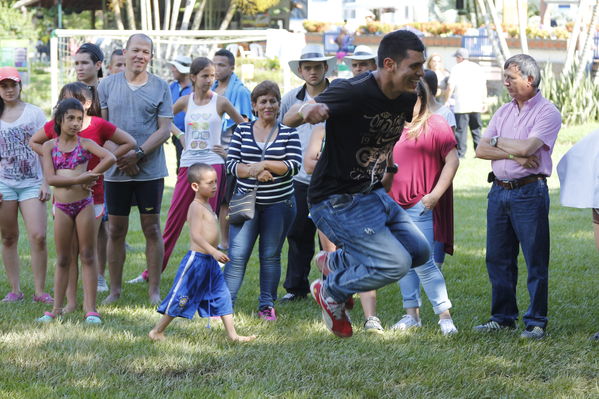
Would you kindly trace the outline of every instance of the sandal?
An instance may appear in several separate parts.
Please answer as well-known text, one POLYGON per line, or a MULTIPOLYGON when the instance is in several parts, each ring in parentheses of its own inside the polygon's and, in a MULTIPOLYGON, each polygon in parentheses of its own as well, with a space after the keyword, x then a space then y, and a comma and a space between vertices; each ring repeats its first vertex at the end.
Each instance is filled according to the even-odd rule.
POLYGON ((35 302, 47 304, 53 304, 54 301, 51 295, 47 293, 43 293, 43 294, 39 296, 35 295, 33 297, 33 302, 35 302))
POLYGON ((84 315, 85 320, 85 323, 90 324, 102 324, 102 320, 99 313, 95 312, 89 312, 84 315))
POLYGON ((52 322, 56 319, 56 315, 54 313, 50 312, 44 312, 44 315, 36 320, 37 322, 44 323, 48 323, 52 322))

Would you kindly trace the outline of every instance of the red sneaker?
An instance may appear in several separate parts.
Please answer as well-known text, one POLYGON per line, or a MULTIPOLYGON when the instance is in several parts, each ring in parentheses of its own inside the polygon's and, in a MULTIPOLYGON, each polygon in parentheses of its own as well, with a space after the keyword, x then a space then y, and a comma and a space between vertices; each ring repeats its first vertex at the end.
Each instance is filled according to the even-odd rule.
POLYGON ((320 270, 322 274, 326 277, 331 271, 328 266, 328 252, 326 251, 320 251, 314 256, 313 260, 318 269, 320 270))
MULTIPOLYGON (((314 260, 313 258, 315 264, 325 277, 330 274, 331 270, 328 265, 328 258, 329 252, 325 251, 320 251, 314 256, 314 260)), ((354 306, 354 301, 352 296, 345 302, 345 306, 347 310, 352 310, 354 306)))
POLYGON ((343 338, 351 337, 353 333, 351 323, 346 313, 345 303, 337 303, 331 297, 323 298, 322 293, 322 280, 318 279, 311 284, 311 293, 316 301, 322 309, 322 314, 325 324, 330 331, 337 336, 343 338))

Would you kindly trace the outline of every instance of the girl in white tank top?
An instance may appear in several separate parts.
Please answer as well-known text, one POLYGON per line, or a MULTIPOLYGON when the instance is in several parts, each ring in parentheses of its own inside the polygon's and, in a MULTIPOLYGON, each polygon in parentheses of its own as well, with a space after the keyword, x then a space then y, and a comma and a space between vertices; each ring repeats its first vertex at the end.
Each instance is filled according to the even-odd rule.
POLYGON ((184 137, 185 147, 181 157, 181 167, 188 167, 197 162, 201 162, 211 165, 224 163, 224 159, 213 151, 215 145, 221 145, 221 136, 222 118, 217 109, 217 101, 218 95, 210 90, 212 97, 209 103, 204 105, 197 105, 194 100, 195 95, 192 92, 189 96, 185 118, 185 132, 184 137))

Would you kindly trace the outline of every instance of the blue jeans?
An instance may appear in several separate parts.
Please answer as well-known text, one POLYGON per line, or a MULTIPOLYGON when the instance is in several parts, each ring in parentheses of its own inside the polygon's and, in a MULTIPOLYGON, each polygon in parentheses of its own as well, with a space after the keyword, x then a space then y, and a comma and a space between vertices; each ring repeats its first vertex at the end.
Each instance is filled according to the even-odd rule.
POLYGON ((279 203, 267 205, 256 205, 256 210, 254 218, 238 225, 230 225, 229 235, 230 241, 229 253, 230 261, 225 265, 224 272, 225 281, 229 289, 234 304, 245 274, 246 267, 258 235, 260 235, 259 248, 260 272, 260 284, 259 309, 269 306, 274 306, 274 302, 277 298, 277 288, 280 280, 281 270, 281 252, 284 241, 296 215, 295 198, 292 196, 279 203))
POLYGON ((343 194, 333 195, 323 201, 311 206, 310 213, 316 225, 339 249, 329 255, 328 261, 331 271, 324 283, 325 292, 337 302, 342 302, 356 292, 367 292, 397 281, 405 275, 410 268, 423 264, 430 258, 430 247, 425 237, 414 224, 404 210, 391 199, 382 188, 367 194, 343 194))
MULTIPOLYGON (((421 307, 420 288, 421 283, 433 307, 435 314, 439 314, 451 308, 452 306, 448 296, 444 277, 431 256, 427 262, 423 265, 410 269, 406 275, 398 282, 402 295, 404 308, 412 308, 421 307)), ((408 215, 425 236, 432 247, 434 241, 433 226, 433 212, 425 208, 421 201, 412 207, 406 210, 408 215)))
POLYGON ((550 242, 548 216, 550 202, 547 185, 543 179, 512 190, 507 190, 494 183, 488 195, 487 226, 487 245, 486 264, 492 288, 491 320, 501 323, 511 323, 518 319, 518 309, 516 299, 516 288, 518 276, 517 258, 520 245, 528 270, 528 289, 530 297, 530 305, 523 319, 526 326, 538 326, 545 327, 547 323, 548 295, 548 273, 550 242))

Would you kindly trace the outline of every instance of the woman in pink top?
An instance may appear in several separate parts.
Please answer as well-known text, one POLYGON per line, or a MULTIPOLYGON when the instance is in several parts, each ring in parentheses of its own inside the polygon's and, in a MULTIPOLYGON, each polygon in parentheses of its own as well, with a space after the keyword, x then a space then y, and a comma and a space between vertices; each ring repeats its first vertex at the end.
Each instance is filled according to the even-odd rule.
MULTIPOLYGON (((391 184, 390 195, 408 214, 412 220, 423 233, 432 247, 435 240, 444 243, 446 252, 453 253, 453 209, 451 184, 459 164, 456 147, 457 142, 451 129, 447 123, 441 116, 433 114, 429 108, 427 99, 430 94, 425 82, 421 79, 417 88, 418 100, 415 106, 412 122, 406 128, 393 150, 393 157, 398 166, 398 171, 395 175, 387 174, 384 183, 391 184)), ((443 275, 435 263, 432 254, 427 263, 411 269, 399 282, 406 315, 390 329, 403 330, 421 326, 419 311, 421 305, 420 290, 421 282, 435 312, 440 318, 439 324, 443 335, 458 333, 449 313, 451 306, 443 275)))

